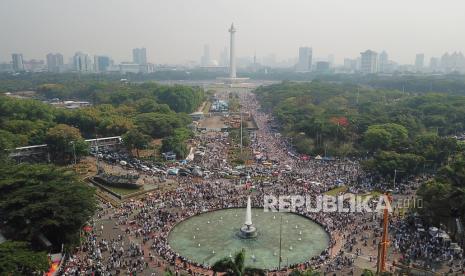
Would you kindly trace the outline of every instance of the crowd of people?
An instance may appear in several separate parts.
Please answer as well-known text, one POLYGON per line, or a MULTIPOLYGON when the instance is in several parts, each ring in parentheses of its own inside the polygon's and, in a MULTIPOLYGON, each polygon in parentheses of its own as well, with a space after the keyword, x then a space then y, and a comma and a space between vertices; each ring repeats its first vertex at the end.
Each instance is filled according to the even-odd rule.
MULTIPOLYGON (((234 180, 222 177, 221 173, 227 167, 232 167, 228 159, 228 149, 232 146, 227 134, 221 132, 200 134, 198 143, 206 146, 205 155, 199 160, 194 160, 193 163, 212 173, 208 178, 200 179, 189 176, 168 176, 178 183, 175 189, 147 195, 140 199, 124 202, 116 208, 102 202, 101 209, 91 224, 93 228, 84 235, 85 240, 76 254, 68 261, 64 271, 64 275, 114 275, 120 273, 131 275, 141 274, 148 275, 155 275, 167 268, 193 275, 211 275, 211 264, 199 263, 181 256, 170 247, 168 237, 171 230, 176 224, 192 216, 209 211, 226 208, 244 207, 250 195, 253 207, 262 207, 264 195, 318 195, 342 185, 350 187, 349 191, 360 193, 369 191, 377 184, 362 171, 359 160, 351 159, 326 161, 309 158, 303 159, 294 153, 289 142, 281 137, 270 125, 271 117, 259 110, 259 103, 250 92, 241 94, 242 111, 251 114, 259 128, 251 136, 250 151, 263 153, 264 159, 272 161, 272 166, 264 166, 262 160, 257 160, 244 168, 244 174, 239 182, 234 180), (104 228, 100 229, 96 227, 99 221, 104 228), (255 187, 251 193, 251 186, 255 187)), ((353 274, 353 267, 356 257, 364 255, 375 265, 377 245, 380 237, 379 217, 369 213, 309 212, 304 208, 299 208, 296 212, 311 219, 324 227, 330 237, 329 247, 319 255, 308 259, 305 263, 295 264, 282 268, 282 271, 289 271, 293 268, 319 268, 327 272, 342 271, 353 274)), ((396 246, 403 247, 408 240, 419 243, 420 248, 407 250, 406 255, 413 259, 424 253, 431 258, 445 254, 434 250, 435 246, 409 235, 407 230, 396 237, 396 246)))
POLYGON ((415 219, 412 215, 405 219, 392 221, 391 228, 393 235, 393 246, 395 250, 403 253, 398 262, 408 265, 413 262, 417 262, 418 266, 426 268, 435 271, 439 263, 445 263, 448 268, 447 272, 465 274, 465 261, 463 257, 463 250, 456 247, 451 247, 451 241, 448 235, 438 235, 438 232, 431 233, 415 225, 415 219))

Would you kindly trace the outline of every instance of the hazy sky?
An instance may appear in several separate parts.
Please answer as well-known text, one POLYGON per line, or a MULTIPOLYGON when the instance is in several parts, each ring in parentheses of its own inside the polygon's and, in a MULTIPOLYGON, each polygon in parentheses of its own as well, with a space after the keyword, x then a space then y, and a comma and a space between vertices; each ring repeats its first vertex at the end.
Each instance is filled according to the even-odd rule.
POLYGON ((338 63, 345 57, 356 57, 361 51, 369 48, 378 51, 385 49, 392 59, 405 63, 413 63, 415 53, 424 52, 428 60, 430 56, 438 56, 447 51, 465 51, 465 0, 162 0, 0 0, 0 62, 10 61, 12 52, 22 52, 25 59, 37 58, 44 59, 47 52, 62 52, 66 60, 78 50, 92 54, 108 54, 117 61, 131 60, 131 48, 146 47, 149 61, 157 63, 178 63, 190 60, 199 61, 204 44, 209 44, 212 58, 218 59, 219 52, 228 44, 228 28, 232 21, 236 26, 237 56, 252 56, 256 52, 259 57, 274 53, 281 59, 297 56, 298 46, 312 46, 315 57, 325 57, 329 54, 334 54, 338 63))

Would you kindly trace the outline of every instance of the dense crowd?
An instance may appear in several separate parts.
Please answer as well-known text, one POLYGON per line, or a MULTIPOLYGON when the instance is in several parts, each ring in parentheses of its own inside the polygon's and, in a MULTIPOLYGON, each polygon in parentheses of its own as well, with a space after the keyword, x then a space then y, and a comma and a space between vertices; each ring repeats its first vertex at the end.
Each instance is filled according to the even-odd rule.
MULTIPOLYGON (((247 166, 240 182, 221 177, 221 172, 232 166, 228 163, 227 156, 231 141, 225 133, 205 133, 200 135, 198 143, 206 147, 205 155, 199 160, 194 160, 193 163, 212 173, 209 177, 195 182, 193 176, 168 176, 180 183, 174 190, 151 194, 142 199, 124 202, 117 208, 102 203, 102 210, 96 215, 96 219, 108 219, 112 228, 122 229, 125 234, 104 239, 103 232, 111 229, 93 229, 86 234, 81 249, 67 264, 66 275, 112 275, 116 273, 156 275, 146 270, 150 268, 174 267, 176 271, 185 271, 191 274, 207 274, 210 267, 205 264, 200 264, 181 256, 172 250, 168 241, 168 234, 175 224, 187 218, 201 213, 224 208, 243 207, 250 194, 253 207, 262 207, 264 195, 318 195, 341 185, 352 187, 350 191, 360 193, 372 190, 377 185, 372 177, 367 176, 360 168, 359 160, 335 160, 329 161, 299 158, 292 150, 291 144, 270 127, 270 116, 259 111, 257 100, 250 94, 242 94, 241 99, 243 111, 251 114, 259 127, 251 137, 250 149, 254 152, 262 152, 266 160, 273 161, 271 166, 266 166, 258 160, 253 164, 247 166), (254 192, 249 191, 252 184, 254 192)), ((375 214, 309 212, 302 207, 296 211, 323 226, 330 236, 330 246, 320 254, 302 264, 292 264, 290 268, 298 267, 302 268, 313 267, 321 268, 327 272, 344 270, 350 273, 356 256, 369 255, 369 261, 375 263, 375 258, 370 255, 375 249, 380 236, 379 218, 375 214)), ((416 258, 424 254, 429 258, 451 258, 446 251, 436 251, 437 245, 410 235, 405 230, 396 236, 396 246, 404 247, 408 241, 417 243, 418 249, 413 246, 402 249, 409 258, 416 258)), ((409 187, 412 185, 401 183, 399 187, 409 187)))

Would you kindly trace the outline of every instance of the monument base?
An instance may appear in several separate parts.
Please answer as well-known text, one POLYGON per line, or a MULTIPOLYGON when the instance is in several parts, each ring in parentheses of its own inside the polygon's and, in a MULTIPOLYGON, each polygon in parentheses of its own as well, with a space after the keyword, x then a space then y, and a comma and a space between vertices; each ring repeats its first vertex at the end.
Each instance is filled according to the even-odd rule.
POLYGON ((241 227, 240 231, 238 232, 238 236, 241 238, 246 239, 253 238, 257 237, 257 232, 255 227, 251 225, 252 226, 248 226, 244 225, 245 226, 241 227))
POLYGON ((221 81, 222 81, 226 84, 232 84, 243 83, 248 80, 250 79, 248 78, 234 78, 226 77, 222 77, 220 78, 216 78, 221 81))

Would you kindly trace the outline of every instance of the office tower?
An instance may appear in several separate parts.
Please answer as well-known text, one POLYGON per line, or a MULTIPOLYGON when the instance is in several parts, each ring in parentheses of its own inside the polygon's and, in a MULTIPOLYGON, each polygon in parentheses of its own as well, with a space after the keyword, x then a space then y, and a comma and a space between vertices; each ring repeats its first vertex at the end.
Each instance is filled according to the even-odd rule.
POLYGON ((92 72, 92 65, 90 57, 86 54, 81 52, 76 52, 73 58, 73 66, 75 71, 85 73, 92 72))
POLYGON ((429 66, 430 70, 434 72, 435 71, 439 70, 440 69, 439 66, 439 58, 435 57, 431 57, 430 60, 429 66))
POLYGON ((331 67, 335 65, 334 62, 335 64, 335 58, 333 54, 332 54, 328 55, 328 56, 327 60, 330 66, 331 67))
POLYGON ((386 51, 382 51, 379 56, 378 69, 378 71, 383 73, 388 72, 389 59, 388 55, 386 51))
POLYGON ((58 73, 63 66, 64 64, 63 55, 59 53, 53 54, 55 53, 50 53, 46 55, 46 58, 47 68, 49 72, 53 72, 58 73))
POLYGON ((441 58, 441 63, 440 65, 442 70, 446 72, 456 72, 454 71, 464 72, 465 70, 465 58, 461 52, 455 52, 451 54, 447 53, 445 53, 441 58))
POLYGON ((133 63, 135 63, 141 65, 146 65, 147 63, 147 61, 146 48, 136 48, 134 49, 133 50, 133 63))
POLYGON ((122 62, 119 66, 120 72, 121 74, 132 73, 141 73, 144 66, 142 66, 139 64, 128 62, 122 62))
POLYGON ((95 71, 98 72, 106 72, 111 64, 111 61, 109 57, 107 56, 100 56, 96 55, 98 56, 94 56, 94 63, 95 71))
POLYGON ((209 45, 205 44, 203 50, 203 54, 201 58, 201 66, 207 66, 209 65, 211 60, 210 55, 210 50, 209 45))
POLYGON ((415 68, 419 71, 421 71, 423 69, 424 65, 424 54, 416 54, 415 61, 415 68))
POLYGON ((322 73, 326 73, 330 71, 330 67, 331 63, 329 62, 324 61, 320 61, 316 63, 316 71, 322 73))
POLYGON ((300 72, 306 72, 311 71, 312 65, 312 48, 310 47, 300 47, 299 50, 299 55, 298 62, 296 70, 300 72))
POLYGON ((377 73, 377 64, 378 54, 375 52, 371 50, 366 50, 365 52, 361 52, 361 72, 367 74, 377 73))
POLYGON ((357 70, 357 61, 358 60, 354 59, 345 58, 344 61, 344 69, 349 71, 353 72, 357 70))
POLYGON ((234 38, 236 30, 233 24, 231 24, 231 26, 229 30, 228 31, 230 34, 230 61, 229 63, 230 73, 229 77, 232 78, 236 78, 236 70, 235 51, 235 40, 234 38))
POLYGON ((22 54, 15 53, 13 54, 12 55, 12 63, 13 71, 18 72, 24 71, 25 70, 23 58, 22 54))
POLYGON ((25 61, 23 62, 24 66, 24 70, 30 72, 42 72, 46 70, 46 65, 44 61, 45 60, 41 60, 31 59, 32 60, 25 61))
POLYGON ((10 63, 0 63, 0 72, 11 72, 13 71, 12 66, 12 64, 10 63))

